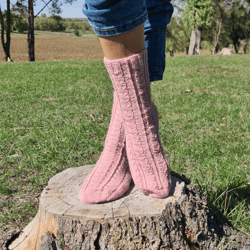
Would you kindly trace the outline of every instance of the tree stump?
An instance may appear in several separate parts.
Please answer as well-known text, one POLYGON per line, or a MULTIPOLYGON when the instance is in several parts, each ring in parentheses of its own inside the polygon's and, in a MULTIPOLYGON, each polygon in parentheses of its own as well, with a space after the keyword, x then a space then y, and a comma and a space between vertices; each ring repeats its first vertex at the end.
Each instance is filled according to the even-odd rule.
POLYGON ((77 168, 70 168, 56 175, 51 179, 41 195, 38 213, 31 223, 20 233, 14 234, 10 233, 0 237, 0 244, 1 250, 62 250, 126 249, 136 250, 147 249, 215 249, 219 244, 222 248, 234 237, 227 249, 250 249, 250 237, 236 231, 225 224, 207 207, 206 199, 199 192, 185 177, 171 171, 172 183, 171 195, 164 199, 152 198, 143 194, 132 184, 128 192, 121 198, 115 201, 106 203, 89 205, 81 203, 78 199, 78 194, 84 180, 95 165, 90 165, 77 168))
POLYGON ((224 48, 221 50, 222 51, 217 54, 219 55, 232 55, 233 54, 233 50, 228 48, 224 48))

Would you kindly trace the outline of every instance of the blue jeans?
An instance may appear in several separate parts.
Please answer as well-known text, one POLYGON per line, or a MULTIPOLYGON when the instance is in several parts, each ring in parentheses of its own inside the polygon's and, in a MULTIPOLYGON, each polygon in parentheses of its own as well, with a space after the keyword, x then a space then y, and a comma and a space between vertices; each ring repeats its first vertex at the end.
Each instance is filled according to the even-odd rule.
POLYGON ((94 31, 98 36, 102 36, 104 37, 118 35, 129 31, 144 23, 144 29, 145 43, 148 53, 148 65, 150 81, 162 80, 165 67, 165 41, 166 27, 170 20, 173 13, 173 7, 170 0, 85 0, 82 11, 87 16, 88 20, 94 31))

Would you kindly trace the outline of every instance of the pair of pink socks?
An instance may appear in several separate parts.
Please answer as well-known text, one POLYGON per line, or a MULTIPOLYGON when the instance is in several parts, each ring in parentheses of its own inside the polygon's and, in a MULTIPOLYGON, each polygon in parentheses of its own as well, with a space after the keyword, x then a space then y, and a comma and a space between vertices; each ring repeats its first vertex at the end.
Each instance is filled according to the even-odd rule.
POLYGON ((80 202, 91 204, 111 201, 120 198, 129 188, 131 181, 131 176, 138 189, 146 195, 156 198, 164 198, 168 196, 171 188, 171 178, 168 164, 163 151, 159 137, 158 130, 158 115, 156 107, 151 100, 147 56, 147 50, 145 49, 141 52, 122 59, 114 60, 103 59, 115 89, 111 120, 103 151, 93 170, 86 178, 81 188, 79 195, 80 202))

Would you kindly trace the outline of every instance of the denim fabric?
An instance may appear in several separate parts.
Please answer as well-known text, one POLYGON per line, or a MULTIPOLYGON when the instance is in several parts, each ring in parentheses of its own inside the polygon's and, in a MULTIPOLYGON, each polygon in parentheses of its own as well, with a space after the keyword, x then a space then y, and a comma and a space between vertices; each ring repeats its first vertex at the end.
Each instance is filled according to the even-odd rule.
POLYGON ((166 27, 170 20, 173 13, 173 7, 170 0, 85 0, 82 10, 87 17, 90 24, 92 26, 95 33, 100 36, 112 36, 124 33, 133 29, 144 23, 145 45, 148 51, 148 65, 150 81, 162 80, 163 75, 165 68, 165 41, 166 27))
POLYGON ((165 53, 165 49, 166 31, 167 25, 170 21, 171 17, 173 13, 173 7, 170 1, 164 0, 146 0, 147 7, 148 17, 144 25, 144 29, 145 45, 148 51, 148 65, 150 81, 155 81, 162 80, 165 67, 165 62, 166 58, 165 53))

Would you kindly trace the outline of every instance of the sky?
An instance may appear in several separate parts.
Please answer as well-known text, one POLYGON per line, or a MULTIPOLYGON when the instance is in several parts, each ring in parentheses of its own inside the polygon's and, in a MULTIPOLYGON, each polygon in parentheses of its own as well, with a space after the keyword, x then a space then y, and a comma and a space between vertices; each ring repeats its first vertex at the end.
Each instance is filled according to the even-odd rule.
MULTIPOLYGON (((62 4, 64 5, 60 8, 62 9, 61 17, 66 18, 86 18, 82 11, 82 7, 85 1, 83 0, 76 0, 72 5, 68 4, 62 4)), ((45 4, 41 0, 37 0, 36 2, 36 6, 34 8, 34 15, 35 15, 42 9, 45 4)), ((0 4, 1 8, 3 11, 7 9, 6 4, 6 0, 0 0, 0 4)), ((49 12, 47 7, 41 12, 47 14, 47 16, 49 16, 49 12)), ((16 0, 10 0, 11 5, 12 4, 14 4, 18 1, 16 0)), ((45 0, 46 3, 50 1, 49 0, 45 0)), ((63 2, 62 0, 59 2, 63 2)))
MULTIPOLYGON (((62 13, 60 15, 61 17, 66 18, 86 18, 82 11, 82 7, 85 1, 86 0, 75 0, 72 5, 70 4, 63 4, 61 8, 62 9, 62 13)), ((36 5, 34 8, 34 15, 36 15, 44 6, 45 5, 43 1, 39 0, 36 1, 36 5)), ((1 8, 3 11, 6 10, 6 0, 0 0, 0 4, 1 8)), ((49 16, 49 12, 47 7, 40 13, 46 13, 48 17, 49 16)), ((10 0, 11 4, 14 4, 18 1, 16 0, 10 0)), ((45 0, 46 3, 50 1, 49 0, 45 0)), ((60 0, 60 2, 64 2, 64 0, 60 0)), ((48 4, 51 5, 51 4, 52 3, 48 4)))

